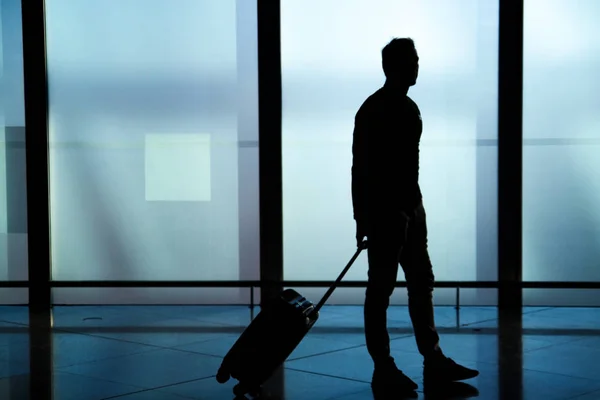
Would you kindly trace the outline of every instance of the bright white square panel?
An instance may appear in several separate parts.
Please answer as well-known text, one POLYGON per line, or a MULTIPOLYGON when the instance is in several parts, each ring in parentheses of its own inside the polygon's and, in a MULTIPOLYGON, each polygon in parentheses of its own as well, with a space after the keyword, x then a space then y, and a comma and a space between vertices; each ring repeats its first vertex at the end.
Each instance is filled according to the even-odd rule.
POLYGON ((209 134, 147 134, 145 138, 145 195, 147 201, 211 201, 211 159, 210 155, 211 145, 211 139, 209 134))

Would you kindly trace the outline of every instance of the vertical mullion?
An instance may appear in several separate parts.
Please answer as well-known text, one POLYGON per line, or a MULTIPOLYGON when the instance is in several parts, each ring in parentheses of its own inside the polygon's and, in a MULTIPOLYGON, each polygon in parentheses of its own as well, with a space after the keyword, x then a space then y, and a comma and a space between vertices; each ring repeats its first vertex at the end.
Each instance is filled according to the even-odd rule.
POLYGON ((50 285, 51 275, 49 199, 48 144, 48 91, 46 63, 44 0, 27 0, 22 2, 24 83, 26 147, 28 254, 29 282, 30 280, 29 299, 30 309, 43 311, 51 308, 51 289, 50 285))
POLYGON ((280 30, 280 0, 257 0, 258 38, 258 70, 259 100, 259 156, 260 236, 260 279, 264 282, 276 283, 261 290, 261 304, 282 289, 280 283, 283 279, 283 237, 282 182, 282 100, 280 30))
POLYGON ((41 400, 53 398, 53 358, 51 316, 51 266, 50 243, 48 157, 48 90, 46 68, 44 0, 22 0, 22 7, 24 85, 25 113, 27 209, 29 294, 29 319, 30 331, 29 338, 30 358, 29 385, 30 394, 41 400))
POLYGON ((500 398, 521 399, 523 395, 522 302, 523 297, 522 278, 522 164, 523 148, 522 144, 523 80, 523 44, 524 0, 500 0, 499 61, 498 133, 499 137, 498 152, 499 167, 498 205, 499 209, 498 222, 499 227, 498 240, 499 259, 498 263, 499 271, 498 355, 499 356, 498 383, 500 390, 500 398))
POLYGON ((520 309, 522 305, 522 159, 523 151, 522 141, 523 81, 523 16, 524 0, 500 0, 499 68, 498 133, 498 167, 499 171, 498 204, 499 211, 498 222, 499 275, 500 285, 498 304, 501 309, 520 309))
MULTIPOLYGON (((281 0, 257 0, 258 65, 259 127, 259 188, 260 236, 260 281, 274 284, 262 288, 260 294, 262 305, 282 289, 283 273, 283 227, 282 182, 282 89, 280 24, 281 16, 281 0)), ((270 393, 281 396, 285 393, 285 378, 283 368, 279 367, 265 386, 270 393)))

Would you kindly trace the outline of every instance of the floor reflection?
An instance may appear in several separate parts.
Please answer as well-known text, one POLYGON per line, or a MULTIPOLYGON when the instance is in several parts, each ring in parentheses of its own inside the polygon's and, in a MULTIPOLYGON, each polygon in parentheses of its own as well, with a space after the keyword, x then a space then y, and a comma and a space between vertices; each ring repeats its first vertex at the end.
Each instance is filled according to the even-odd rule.
MULTIPOLYGON (((103 306, 99 307, 55 307, 52 316, 29 312, 26 307, 0 307, 0 399, 73 400, 123 399, 132 400, 231 399, 234 380, 222 385, 216 382, 215 374, 222 358, 252 317, 247 307, 193 306, 103 306)), ((566 399, 581 400, 600 399, 600 370, 596 367, 600 354, 600 308, 525 308, 522 313, 499 313, 495 308, 462 307, 458 316, 452 307, 437 307, 436 316, 445 352, 460 363, 480 369, 480 376, 469 381, 447 385, 422 381, 422 359, 417 351, 406 307, 393 307, 389 314, 393 353, 400 368, 420 386, 413 398, 420 399, 566 399)), ((364 345, 361 307, 329 306, 322 311, 322 318, 285 364, 265 386, 266 399, 349 400, 374 399, 369 383, 373 367, 364 345)))

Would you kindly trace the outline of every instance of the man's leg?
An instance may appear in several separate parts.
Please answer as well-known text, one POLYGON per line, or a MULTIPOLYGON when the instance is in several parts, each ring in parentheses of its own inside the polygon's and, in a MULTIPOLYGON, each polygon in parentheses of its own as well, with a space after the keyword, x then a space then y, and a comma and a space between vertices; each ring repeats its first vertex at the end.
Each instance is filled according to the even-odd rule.
POLYGON ((390 353, 390 341, 387 326, 387 311, 391 296, 394 290, 398 271, 398 257, 404 243, 407 224, 405 220, 390 227, 373 227, 368 236, 368 256, 369 268, 364 311, 365 331, 367 347, 375 365, 372 382, 372 387, 376 396, 380 393, 385 396, 387 392, 402 393, 412 393, 418 386, 398 369, 390 353))
POLYGON ((478 375, 477 371, 463 367, 444 355, 439 345, 439 337, 435 326, 433 300, 434 274, 427 247, 427 231, 426 214, 422 203, 411 216, 407 231, 406 244, 401 254, 400 261, 406 277, 409 300, 409 311, 419 351, 425 358, 424 367, 425 377, 435 381, 457 381, 472 378, 478 375))
POLYGON ((368 238, 368 281, 366 291, 364 311, 364 323, 367 348, 376 366, 391 361, 387 323, 387 310, 389 306, 390 298, 394 290, 398 271, 398 255, 402 246, 403 239, 399 233, 402 229, 395 232, 391 229, 386 232, 380 229, 374 231, 368 238))
POLYGON ((439 337, 435 326, 433 300, 433 294, 435 278, 428 251, 427 240, 427 228, 425 211, 421 203, 412 213, 408 226, 406 244, 400 256, 400 261, 406 277, 409 303, 409 311, 419 351, 423 356, 427 357, 439 350, 439 337))

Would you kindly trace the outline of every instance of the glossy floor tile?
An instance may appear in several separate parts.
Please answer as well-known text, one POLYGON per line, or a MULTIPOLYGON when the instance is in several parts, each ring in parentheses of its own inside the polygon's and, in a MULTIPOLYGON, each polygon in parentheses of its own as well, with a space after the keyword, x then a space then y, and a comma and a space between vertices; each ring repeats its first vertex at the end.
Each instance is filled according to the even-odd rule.
MULTIPOLYGON (((330 377, 308 372, 285 369, 276 375, 272 381, 265 384, 265 391, 277 395, 278 398, 304 400, 323 399, 330 399, 363 391, 369 388, 369 384, 344 379, 337 377, 330 377), (283 388, 272 389, 282 383, 283 388)), ((234 382, 228 382, 221 386, 212 378, 197 380, 192 382, 166 387, 160 391, 181 395, 187 398, 207 400, 214 399, 231 399, 234 382)))
MULTIPOLYGON (((134 400, 233 399, 233 380, 221 385, 215 380, 215 374, 224 356, 255 315, 248 307, 210 306, 74 306, 53 308, 51 329, 45 329, 43 315, 30 315, 27 307, 0 307, 0 399, 73 400, 96 400, 111 399, 134 400)), ((425 387, 422 376, 422 358, 417 349, 406 307, 391 307, 389 314, 391 349, 398 366, 419 385, 416 395, 418 399, 458 399, 475 398, 496 400, 600 400, 600 309, 531 307, 524 308, 521 313, 501 316, 494 307, 436 307, 436 318, 444 352, 458 362, 480 370, 480 377, 461 383, 425 387)), ((323 400, 373 400, 370 384, 372 364, 365 346, 361 306, 326 306, 319 321, 285 363, 264 386, 272 399, 323 400)))

